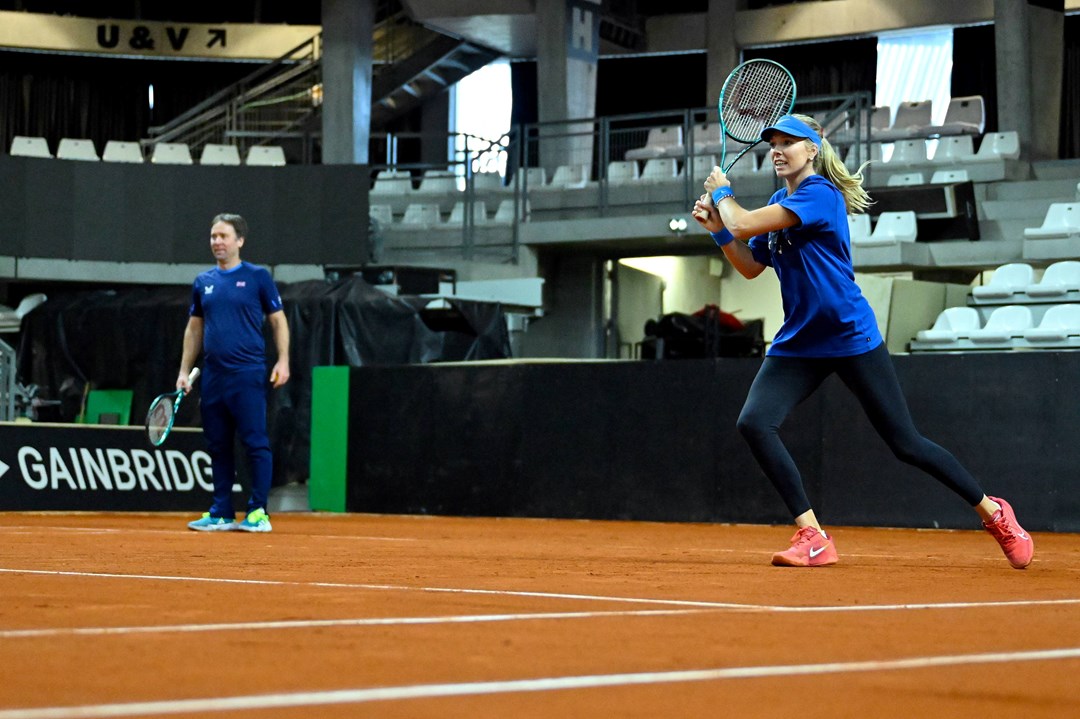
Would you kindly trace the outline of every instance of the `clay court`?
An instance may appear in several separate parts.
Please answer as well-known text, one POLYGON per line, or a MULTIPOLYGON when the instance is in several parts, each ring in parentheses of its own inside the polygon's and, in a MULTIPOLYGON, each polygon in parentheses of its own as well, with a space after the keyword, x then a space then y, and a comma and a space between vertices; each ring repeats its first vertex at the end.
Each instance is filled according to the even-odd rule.
POLYGON ((764 526, 278 513, 271 534, 189 532, 179 514, 0 514, 0 718, 208 716, 251 717, 595 717, 599 716, 870 717, 1074 716, 1080 699, 1080 545, 1075 534, 1036 534, 1036 561, 1024 572, 1010 569, 992 539, 982 532, 836 528, 841 564, 809 571, 770 567, 770 552, 786 546, 790 528, 764 526))

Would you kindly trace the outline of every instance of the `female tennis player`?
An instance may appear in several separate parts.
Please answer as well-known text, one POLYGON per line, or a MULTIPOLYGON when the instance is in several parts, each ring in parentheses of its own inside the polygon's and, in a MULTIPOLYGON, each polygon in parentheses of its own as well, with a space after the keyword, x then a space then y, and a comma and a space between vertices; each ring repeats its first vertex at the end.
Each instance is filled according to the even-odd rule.
POLYGON ((979 484, 951 453, 922 436, 916 429, 872 310, 854 280, 847 213, 864 211, 871 202, 862 184, 862 167, 853 174, 848 171, 814 119, 804 115, 786 115, 760 133, 771 148, 769 155, 777 177, 785 182, 764 208, 747 210, 738 203, 729 180, 718 166, 704 183, 707 193, 695 204, 694 214, 739 273, 751 280, 771 266, 779 278, 785 318, 750 389, 736 426, 794 517, 797 530, 788 549, 773 555, 774 566, 816 567, 838 562, 834 539, 823 530, 808 500, 800 473, 779 436, 779 428, 794 407, 813 393, 827 377, 835 372, 858 399, 874 427, 898 458, 934 476, 973 507, 1014 568, 1026 568, 1033 557, 1033 541, 1018 523, 1009 503, 985 494, 979 484))

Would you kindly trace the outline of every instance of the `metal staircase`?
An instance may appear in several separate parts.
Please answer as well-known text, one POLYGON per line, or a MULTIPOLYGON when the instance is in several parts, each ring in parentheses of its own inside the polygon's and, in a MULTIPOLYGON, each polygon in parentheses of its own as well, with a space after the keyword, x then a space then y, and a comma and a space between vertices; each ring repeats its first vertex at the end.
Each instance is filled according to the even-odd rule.
MULTIPOLYGON (((312 145, 321 136, 320 109, 322 102, 322 40, 320 34, 163 125, 149 128, 149 137, 140 142, 146 150, 162 142, 186 143, 196 158, 207 143, 236 145, 243 157, 255 145, 283 145, 293 162, 312 162, 312 145)), ((374 30, 371 132, 383 131, 386 125, 499 56, 493 51, 431 30, 412 21, 400 10, 378 21, 374 30)))

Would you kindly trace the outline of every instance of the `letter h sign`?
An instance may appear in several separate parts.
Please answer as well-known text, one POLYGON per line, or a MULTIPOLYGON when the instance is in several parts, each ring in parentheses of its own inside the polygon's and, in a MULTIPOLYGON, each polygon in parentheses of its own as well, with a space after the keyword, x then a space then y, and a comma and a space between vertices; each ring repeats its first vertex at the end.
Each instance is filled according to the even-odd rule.
POLYGON ((594 63, 597 61, 599 48, 600 0, 567 0, 567 53, 568 57, 594 63))

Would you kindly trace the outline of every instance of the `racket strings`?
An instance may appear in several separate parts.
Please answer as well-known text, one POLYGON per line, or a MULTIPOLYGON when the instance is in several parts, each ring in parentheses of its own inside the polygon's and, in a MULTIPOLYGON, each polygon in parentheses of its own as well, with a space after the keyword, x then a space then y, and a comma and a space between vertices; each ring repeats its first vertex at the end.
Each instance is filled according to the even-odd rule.
POLYGON ((789 73, 772 63, 752 63, 746 65, 733 80, 732 92, 726 93, 722 114, 726 131, 734 139, 741 142, 752 143, 760 139, 760 132, 790 110, 794 96, 794 85, 789 73))
POLYGON ((171 398, 167 397, 158 401, 148 414, 147 421, 147 429, 148 435, 152 442, 157 444, 164 438, 170 427, 174 413, 174 405, 171 398))

